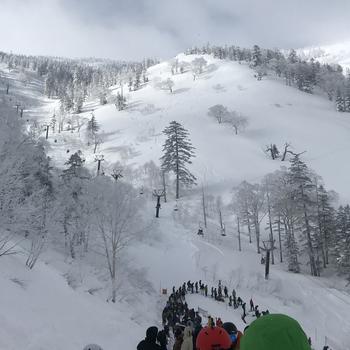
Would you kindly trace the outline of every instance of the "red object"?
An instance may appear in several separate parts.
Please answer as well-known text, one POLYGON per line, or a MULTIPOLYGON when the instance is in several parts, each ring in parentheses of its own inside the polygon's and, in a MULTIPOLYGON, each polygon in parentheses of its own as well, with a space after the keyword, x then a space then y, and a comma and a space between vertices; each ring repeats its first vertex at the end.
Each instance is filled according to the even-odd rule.
POLYGON ((196 342, 196 350, 213 350, 230 349, 232 343, 231 339, 229 335, 223 328, 219 327, 204 327, 199 333, 196 342))

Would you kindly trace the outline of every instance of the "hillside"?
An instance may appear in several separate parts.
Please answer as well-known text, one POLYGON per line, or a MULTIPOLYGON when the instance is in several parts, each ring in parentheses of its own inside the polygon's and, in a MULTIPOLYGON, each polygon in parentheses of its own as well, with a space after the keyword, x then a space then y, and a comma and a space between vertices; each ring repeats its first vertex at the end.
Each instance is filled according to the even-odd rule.
POLYGON ((339 64, 345 68, 350 68, 350 42, 341 42, 335 44, 311 47, 302 48, 298 50, 298 53, 304 58, 308 60, 314 58, 321 63, 328 64, 336 63, 339 64))
MULTIPOLYGON (((271 267, 271 279, 266 281, 260 259, 248 241, 247 234, 243 234, 243 252, 238 251, 234 219, 229 212, 224 213, 228 236, 221 237, 214 219, 210 221, 209 230, 203 239, 196 235, 201 216, 199 208, 200 190, 200 186, 186 193, 176 204, 171 190, 168 203, 162 203, 161 216, 158 221, 152 220, 141 238, 128 248, 122 269, 118 302, 114 305, 105 302, 108 297, 107 281, 88 258, 73 262, 59 251, 48 250, 32 272, 26 269, 21 255, 0 258, 0 278, 5 297, 0 298, 0 307, 4 312, 0 319, 0 348, 32 350, 43 349, 79 349, 88 342, 97 342, 107 350, 118 348, 133 349, 144 334, 146 327, 152 323, 160 325, 160 313, 165 299, 158 294, 161 288, 170 289, 190 279, 202 279, 212 286, 221 280, 245 299, 252 297, 264 309, 286 313, 297 318, 318 349, 323 346, 326 335, 333 350, 347 349, 350 342, 350 296, 346 289, 346 283, 331 270, 326 277, 316 278, 301 274, 288 273, 282 263, 271 267), (69 286, 67 275, 73 276, 79 281, 69 286)), ((320 96, 306 94, 269 77, 257 82, 252 70, 243 64, 216 60, 209 56, 204 56, 208 63, 207 69, 194 80, 190 71, 172 76, 169 62, 163 62, 148 69, 149 82, 136 91, 127 92, 128 109, 119 112, 112 103, 101 106, 94 99, 85 103, 81 117, 90 118, 92 110, 100 126, 104 141, 98 148, 98 154, 104 154, 103 171, 109 175, 116 163, 137 168, 152 160, 158 165, 164 139, 162 131, 173 119, 181 122, 189 131, 196 154, 191 170, 212 196, 222 195, 228 203, 232 194, 232 187, 244 180, 252 182, 260 181, 264 175, 288 163, 270 160, 263 151, 268 144, 275 143, 281 148, 285 142, 291 142, 296 153, 306 151, 303 157, 309 166, 322 176, 327 187, 340 193, 340 202, 350 202, 350 189, 348 185, 349 164, 346 154, 350 147, 350 119, 347 114, 337 113, 333 104, 320 96), (207 115, 208 108, 216 104, 222 104, 248 117, 249 125, 236 136, 229 126, 221 125, 207 115), (174 80, 173 92, 161 89, 156 84, 158 78, 174 80)), ((43 81, 32 79, 28 85, 21 82, 18 72, 8 72, 1 66, 2 74, 13 81, 13 94, 18 99, 26 99, 26 118, 44 123, 49 121, 58 104, 56 100, 49 100, 43 96, 43 81)), ((89 168, 94 172, 96 168, 92 146, 87 146, 83 128, 81 133, 68 131, 49 134, 47 149, 56 166, 63 168, 69 154, 82 149, 89 168)), ((238 311, 195 295, 188 298, 190 305, 203 308, 227 321, 233 320, 241 330, 244 326, 238 311)), ((142 216, 153 217, 154 203, 149 187, 145 192, 146 204, 142 216)), ((128 179, 138 187, 145 186, 141 177, 128 179)), ((196 56, 181 55, 177 58, 183 62, 191 62, 196 56)), ((119 92, 120 88, 116 86, 111 89, 112 94, 119 92)))

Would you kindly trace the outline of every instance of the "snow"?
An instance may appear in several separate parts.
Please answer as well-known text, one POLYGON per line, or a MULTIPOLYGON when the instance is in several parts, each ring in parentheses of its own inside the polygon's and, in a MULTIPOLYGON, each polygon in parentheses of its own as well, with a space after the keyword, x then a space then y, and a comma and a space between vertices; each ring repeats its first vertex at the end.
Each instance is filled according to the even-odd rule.
MULTIPOLYGON (((268 309, 272 312, 286 313, 299 321, 318 349, 323 346, 326 335, 334 350, 350 349, 350 296, 345 290, 343 281, 335 276, 316 278, 286 272, 282 264, 271 266, 270 280, 266 281, 260 259, 244 233, 242 238, 243 252, 238 251, 231 223, 227 237, 216 236, 214 227, 203 238, 196 235, 196 228, 200 219, 195 209, 199 194, 194 189, 178 202, 179 211, 175 212, 173 198, 162 206, 160 217, 152 229, 154 235, 134 243, 128 248, 129 268, 142 268, 142 275, 152 286, 141 286, 134 292, 135 298, 122 298, 115 304, 107 303, 103 292, 92 295, 86 291, 98 284, 97 277, 84 277, 77 288, 68 285, 65 275, 73 266, 60 253, 49 251, 32 271, 25 268, 25 257, 21 255, 0 257, 0 282, 2 291, 0 301, 0 348, 29 350, 52 349, 81 349, 88 343, 97 343, 105 350, 120 348, 133 350, 143 337, 147 327, 154 324, 159 326, 161 309, 166 299, 160 295, 160 289, 179 285, 188 280, 201 279, 211 287, 220 279, 246 301, 252 297, 261 310, 268 309), (194 220, 186 219, 186 210, 194 220)), ((269 160, 262 151, 267 144, 276 143, 280 148, 286 141, 291 143, 297 152, 307 151, 304 156, 305 161, 323 177, 327 188, 337 190, 343 202, 350 200, 348 181, 350 165, 346 158, 350 143, 350 118, 348 114, 337 113, 330 102, 319 96, 306 94, 272 79, 256 80, 251 69, 235 62, 220 61, 204 55, 210 67, 194 81, 191 72, 172 76, 167 61, 149 69, 150 83, 139 90, 128 94, 129 109, 118 112, 114 105, 98 106, 95 101, 87 102, 83 116, 89 117, 92 109, 107 138, 98 151, 107 159, 103 165, 107 174, 117 160, 132 166, 139 166, 153 159, 158 164, 164 139, 161 133, 172 119, 181 122, 189 131, 197 155, 191 168, 200 182, 207 186, 208 192, 230 196, 232 186, 243 180, 258 181, 268 172, 275 170, 286 163, 269 160), (236 136, 232 130, 218 123, 207 115, 208 108, 216 104, 222 104, 245 115, 250 121, 245 131, 236 136), (158 77, 164 80, 170 77, 176 83, 172 92, 157 89, 152 83, 158 77)), ((67 148, 71 153, 82 148, 90 168, 96 167, 91 147, 87 147, 78 134, 65 131, 61 134, 49 134, 49 153, 56 165, 62 166, 67 157, 67 148)), ((48 120, 58 102, 43 98, 39 82, 25 86, 17 82, 15 93, 18 97, 31 96, 35 102, 27 112, 27 116, 43 122, 48 120)), ((189 304, 206 310, 225 321, 233 321, 241 331, 244 327, 239 311, 199 295, 188 296, 189 304)), ((178 60, 190 62, 197 56, 178 55, 178 60)), ((147 207, 153 211, 154 203, 150 199, 147 207)), ((10 72, 9 77, 18 79, 16 73, 10 72)))
POLYGON ((296 51, 304 58, 308 60, 314 58, 321 63, 328 64, 332 64, 336 63, 342 66, 347 69, 350 69, 350 41, 343 41, 345 42, 334 43, 336 44, 325 45, 310 47, 302 48, 296 51))

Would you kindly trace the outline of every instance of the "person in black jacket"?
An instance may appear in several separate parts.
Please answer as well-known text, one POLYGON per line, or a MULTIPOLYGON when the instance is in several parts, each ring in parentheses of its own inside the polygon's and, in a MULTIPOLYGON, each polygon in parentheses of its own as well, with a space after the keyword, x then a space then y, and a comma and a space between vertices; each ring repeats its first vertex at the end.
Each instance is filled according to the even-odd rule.
POLYGON ((160 346, 156 343, 157 339, 158 332, 158 328, 154 326, 153 327, 149 327, 146 332, 146 338, 139 343, 137 347, 137 350, 162 350, 160 346))
POLYGON ((169 335, 169 327, 167 326, 165 326, 164 329, 158 332, 157 339, 160 345, 161 350, 167 350, 168 339, 169 335))

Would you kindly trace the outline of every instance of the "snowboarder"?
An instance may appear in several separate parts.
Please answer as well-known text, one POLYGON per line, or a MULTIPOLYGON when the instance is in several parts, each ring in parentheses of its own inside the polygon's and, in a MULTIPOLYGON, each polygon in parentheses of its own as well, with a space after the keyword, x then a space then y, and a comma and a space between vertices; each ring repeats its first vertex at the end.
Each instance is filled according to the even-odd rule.
POLYGON ((198 232, 197 234, 203 236, 204 235, 203 230, 204 229, 200 228, 199 227, 198 232))

